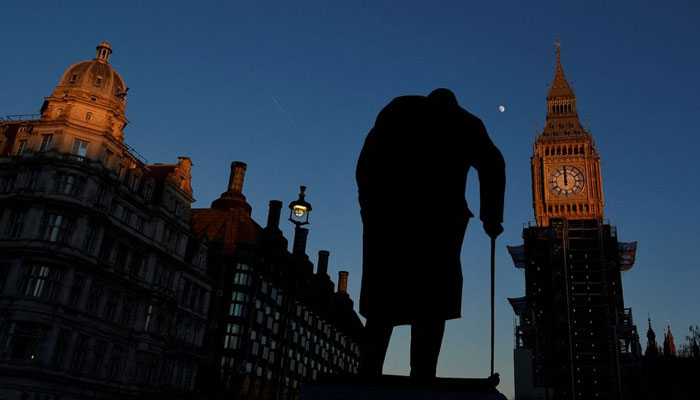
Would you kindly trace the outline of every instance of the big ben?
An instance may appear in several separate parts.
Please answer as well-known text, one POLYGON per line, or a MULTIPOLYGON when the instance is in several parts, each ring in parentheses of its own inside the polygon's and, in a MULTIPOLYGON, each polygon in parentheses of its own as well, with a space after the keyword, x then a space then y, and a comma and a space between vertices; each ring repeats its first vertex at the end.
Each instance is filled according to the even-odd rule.
POLYGON ((546 123, 534 142, 530 166, 532 175, 532 198, 536 225, 523 229, 523 245, 508 247, 516 266, 525 272, 525 296, 509 299, 518 318, 514 356, 515 386, 516 398, 541 399, 627 399, 636 385, 640 351, 636 329, 632 319, 631 309, 624 306, 621 272, 632 268, 636 243, 622 243, 617 241, 617 229, 605 221, 600 158, 590 131, 580 124, 575 94, 565 78, 561 59, 560 44, 557 40, 554 78, 546 98, 546 123))
POLYGON ((604 202, 602 188, 600 158, 590 133, 584 129, 579 120, 575 95, 567 81, 563 71, 560 54, 560 44, 556 42, 556 65, 554 78, 546 99, 547 109, 545 125, 535 142, 531 159, 533 194, 533 206, 538 227, 548 226, 550 218, 565 218, 572 220, 599 219, 603 217, 604 202))

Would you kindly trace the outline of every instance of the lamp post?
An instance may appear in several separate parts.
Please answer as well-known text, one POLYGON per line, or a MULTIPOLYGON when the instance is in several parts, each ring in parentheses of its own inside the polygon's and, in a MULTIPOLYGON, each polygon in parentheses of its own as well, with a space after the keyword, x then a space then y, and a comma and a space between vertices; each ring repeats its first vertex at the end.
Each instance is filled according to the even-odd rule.
POLYGON ((308 233, 308 229, 301 226, 309 224, 309 215, 312 209, 312 205, 305 200, 305 194, 306 186, 300 186, 299 198, 293 201, 289 204, 290 214, 289 220, 295 225, 295 234, 293 248, 293 254, 296 255, 301 256, 305 255, 305 250, 308 233))

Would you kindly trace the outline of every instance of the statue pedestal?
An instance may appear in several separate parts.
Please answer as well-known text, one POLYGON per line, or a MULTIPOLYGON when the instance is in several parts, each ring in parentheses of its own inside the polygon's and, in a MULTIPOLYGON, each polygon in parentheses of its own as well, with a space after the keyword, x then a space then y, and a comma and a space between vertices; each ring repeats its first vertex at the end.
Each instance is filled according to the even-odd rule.
POLYGON ((434 399, 447 400, 506 400, 506 397, 497 391, 498 377, 483 379, 437 378, 426 380, 419 380, 404 376, 384 375, 380 377, 337 376, 328 376, 320 378, 315 382, 304 384, 301 389, 301 400, 372 400, 387 399, 410 400, 430 400, 434 399))

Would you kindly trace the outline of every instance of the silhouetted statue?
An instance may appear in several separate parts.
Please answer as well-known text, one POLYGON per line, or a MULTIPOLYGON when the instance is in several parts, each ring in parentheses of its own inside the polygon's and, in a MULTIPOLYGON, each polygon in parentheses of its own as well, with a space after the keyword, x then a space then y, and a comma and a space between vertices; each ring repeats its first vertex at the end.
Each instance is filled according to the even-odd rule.
POLYGON ((366 319, 366 338, 363 345, 362 374, 380 376, 393 326, 411 324, 411 377, 434 378, 446 320, 459 318, 461 314, 462 277, 460 257, 461 247, 468 221, 472 216, 465 199, 466 181, 470 167, 475 167, 479 174, 480 190, 480 216, 486 234, 495 238, 501 233, 505 184, 505 167, 502 155, 491 141, 481 120, 460 107, 453 93, 447 89, 438 89, 426 96, 398 96, 379 113, 375 125, 366 138, 358 163, 356 172, 363 225, 363 272, 359 311, 366 319))

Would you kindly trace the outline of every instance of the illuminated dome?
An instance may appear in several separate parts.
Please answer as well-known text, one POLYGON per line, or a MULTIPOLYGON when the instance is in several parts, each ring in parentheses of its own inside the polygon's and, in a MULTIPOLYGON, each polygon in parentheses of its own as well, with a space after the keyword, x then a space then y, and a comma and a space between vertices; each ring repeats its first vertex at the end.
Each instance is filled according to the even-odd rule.
POLYGON ((119 140, 123 140, 123 129, 129 122, 125 117, 125 108, 128 89, 123 79, 109 63, 109 58, 113 51, 108 41, 103 41, 96 48, 96 56, 90 61, 78 62, 67 69, 63 74, 60 81, 51 95, 46 98, 41 110, 42 119, 64 120, 106 133, 119 140))
POLYGON ((91 61, 83 61, 75 64, 66 70, 61 79, 56 90, 82 89, 86 94, 98 96, 103 100, 115 103, 122 113, 124 109, 126 96, 124 95, 126 88, 124 81, 114 68, 109 64, 109 58, 112 52, 109 42, 103 41, 96 47, 97 51, 95 58, 91 61))

